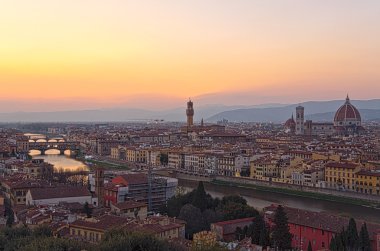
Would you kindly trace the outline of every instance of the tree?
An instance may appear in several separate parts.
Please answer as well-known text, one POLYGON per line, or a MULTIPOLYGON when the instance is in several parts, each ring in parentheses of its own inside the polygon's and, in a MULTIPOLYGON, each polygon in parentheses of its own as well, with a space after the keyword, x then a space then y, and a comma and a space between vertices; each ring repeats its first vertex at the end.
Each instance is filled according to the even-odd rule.
POLYGON ((337 245, 336 238, 333 236, 331 239, 329 247, 330 249, 330 251, 336 251, 338 250, 337 245))
POLYGON ((206 209, 202 214, 202 215, 204 222, 205 226, 205 230, 210 230, 210 225, 213 223, 217 222, 221 220, 222 216, 213 210, 211 209, 206 209))
POLYGON ((249 228, 248 232, 248 236, 250 236, 253 244, 259 245, 264 247, 270 245, 270 237, 269 230, 265 223, 264 218, 260 214, 255 217, 255 218, 249 228))
POLYGON ((251 239, 253 244, 259 245, 261 233, 265 227, 265 223, 263 217, 260 215, 256 216, 256 217, 251 225, 252 227, 251 239))
POLYGON ((368 231, 366 225, 366 223, 364 223, 361 228, 359 236, 359 249, 362 251, 370 251, 371 249, 371 245, 368 231))
POLYGON ((312 246, 310 241, 309 240, 307 251, 313 251, 312 246))
POLYGON ((251 207, 247 205, 234 202, 229 202, 226 204, 221 203, 217 210, 223 215, 223 219, 224 221, 238 219, 243 218, 254 217, 258 215, 259 215, 258 211, 252 207, 251 207))
POLYGON ((265 224, 264 227, 261 232, 260 235, 260 239, 258 244, 263 247, 267 247, 270 246, 270 233, 268 228, 265 224))
POLYGON ((140 251, 146 251, 150 250, 155 251, 168 251, 170 250, 166 242, 160 240, 151 235, 140 233, 133 232, 129 232, 124 230, 112 230, 107 233, 102 241, 95 250, 104 251, 112 250, 115 251, 133 250, 140 251))
POLYGON ((222 199, 221 203, 224 205, 225 205, 231 202, 244 205, 247 205, 247 201, 242 197, 237 195, 232 195, 228 196, 224 196, 222 199))
POLYGON ((202 181, 200 181, 196 190, 193 198, 192 205, 198 208, 203 212, 208 206, 208 202, 207 195, 205 191, 204 186, 202 181))
POLYGON ((344 241, 346 233, 347 232, 343 229, 341 232, 332 237, 331 241, 330 242, 330 246, 329 246, 331 251, 346 251, 345 244, 344 246, 344 241))
POLYGON ((186 234, 187 237, 191 239, 194 233, 201 232, 199 231, 205 230, 205 224, 203 219, 202 214, 199 208, 197 208, 191 204, 185 204, 181 209, 178 218, 183 220, 187 223, 185 228, 186 234))
POLYGON ((272 233, 272 238, 274 246, 280 250, 280 251, 285 250, 290 250, 291 246, 292 236, 289 230, 288 219, 283 207, 279 205, 276 210, 274 218, 274 225, 272 233))
POLYGON ((171 217, 178 217, 180 212, 180 210, 184 205, 192 203, 195 192, 195 190, 192 190, 194 191, 181 195, 176 195, 176 196, 169 199, 166 206, 160 210, 163 214, 166 214, 171 217))
POLYGON ((349 222, 349 223, 348 227, 346 231, 345 241, 344 243, 348 251, 349 250, 357 250, 358 248, 359 237, 357 232, 357 228, 355 220, 352 217, 349 222))
POLYGON ((87 218, 91 218, 92 216, 92 209, 90 207, 88 202, 87 201, 84 205, 84 209, 83 210, 87 217, 87 218))
POLYGON ((336 237, 337 251, 346 251, 343 239, 343 235, 341 235, 343 234, 339 235, 336 237))

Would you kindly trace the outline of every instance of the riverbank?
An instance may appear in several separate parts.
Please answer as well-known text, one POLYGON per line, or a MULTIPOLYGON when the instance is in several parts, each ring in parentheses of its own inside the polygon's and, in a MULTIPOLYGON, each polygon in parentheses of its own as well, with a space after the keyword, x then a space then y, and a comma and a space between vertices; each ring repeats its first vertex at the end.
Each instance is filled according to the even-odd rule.
MULTIPOLYGON (((380 224, 380 210, 373 207, 363 205, 359 203, 350 203, 333 200, 330 199, 326 200, 318 198, 313 198, 310 196, 296 196, 292 194, 275 192, 267 189, 257 189, 247 186, 241 186, 234 184, 216 184, 213 182, 209 181, 204 183, 204 186, 207 193, 214 197, 221 198, 224 196, 235 195, 239 195, 246 199, 248 204, 260 211, 264 208, 273 205, 273 204, 278 205, 280 204, 285 206, 313 212, 323 212, 339 216, 351 218, 350 217, 368 222, 375 222, 380 224)), ((190 191, 194 189, 198 186, 198 181, 192 180, 179 179, 179 186, 183 187, 186 191, 190 191)))
POLYGON ((272 183, 242 178, 218 176, 214 177, 209 177, 185 174, 178 172, 174 174, 176 178, 185 180, 209 182, 209 183, 221 186, 245 188, 258 191, 269 192, 280 194, 284 194, 299 197, 342 203, 346 204, 370 207, 380 210, 380 196, 372 196, 348 192, 339 191, 335 190, 306 187, 296 187, 293 185, 272 183))
POLYGON ((340 196, 330 195, 305 191, 302 191, 290 189, 256 185, 250 184, 242 184, 233 182, 229 182, 217 180, 211 180, 210 183, 216 185, 231 187, 238 187, 252 189, 265 192, 270 192, 295 196, 299 197, 315 199, 341 203, 375 208, 380 210, 380 203, 378 203, 366 200, 359 199, 340 196))
POLYGON ((103 168, 107 170, 130 170, 130 167, 126 164, 120 164, 103 160, 87 159, 82 158, 78 160, 85 162, 86 163, 87 163, 91 171, 94 167, 99 167, 103 168))

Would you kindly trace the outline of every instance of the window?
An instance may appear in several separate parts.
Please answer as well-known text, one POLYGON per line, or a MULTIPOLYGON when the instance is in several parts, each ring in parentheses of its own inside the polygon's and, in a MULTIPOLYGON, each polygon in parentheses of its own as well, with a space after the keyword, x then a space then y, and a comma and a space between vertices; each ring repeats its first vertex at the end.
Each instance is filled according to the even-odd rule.
POLYGON ((325 247, 325 243, 323 241, 322 243, 322 248, 324 248, 325 247))

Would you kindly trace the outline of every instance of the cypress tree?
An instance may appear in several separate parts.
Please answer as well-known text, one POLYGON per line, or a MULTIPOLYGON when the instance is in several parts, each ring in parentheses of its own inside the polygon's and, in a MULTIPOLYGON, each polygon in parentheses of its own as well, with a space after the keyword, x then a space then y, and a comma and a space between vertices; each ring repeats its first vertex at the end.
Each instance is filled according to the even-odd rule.
POLYGON ((330 247, 330 251, 336 251, 338 250, 337 245, 336 237, 333 236, 330 242, 329 249, 330 247))
POLYGON ((309 251, 313 251, 312 246, 310 241, 309 241, 307 250, 309 251))
POLYGON ((274 225, 272 233, 272 239, 274 246, 280 250, 280 251, 285 250, 290 250, 291 246, 292 236, 289 230, 288 219, 283 207, 279 205, 276 210, 274 218, 274 225))
POLYGON ((366 223, 364 223, 361 228, 359 236, 359 243, 360 247, 359 247, 361 251, 370 251, 371 249, 371 245, 368 231, 366 225, 366 223))
POLYGON ((252 243, 258 245, 260 241, 261 232, 262 232, 265 227, 265 223, 263 217, 260 215, 258 215, 254 220, 252 224, 252 231, 251 235, 252 243))
POLYGON ((344 243, 347 250, 357 250, 358 248, 359 237, 358 235, 356 223, 354 219, 352 217, 349 222, 348 229, 347 227, 346 234, 345 243, 344 243))
POLYGON ((266 225, 264 224, 262 231, 260 233, 260 239, 258 244, 263 247, 267 247, 270 246, 270 234, 268 229, 266 225))
POLYGON ((207 195, 205 191, 204 186, 202 181, 200 181, 194 195, 193 200, 191 204, 196 207, 200 209, 203 212, 207 207, 208 202, 207 199, 207 195))
POLYGON ((338 251, 345 251, 347 250, 344 243, 344 240, 346 233, 344 230, 342 233, 336 236, 336 240, 337 248, 338 251))

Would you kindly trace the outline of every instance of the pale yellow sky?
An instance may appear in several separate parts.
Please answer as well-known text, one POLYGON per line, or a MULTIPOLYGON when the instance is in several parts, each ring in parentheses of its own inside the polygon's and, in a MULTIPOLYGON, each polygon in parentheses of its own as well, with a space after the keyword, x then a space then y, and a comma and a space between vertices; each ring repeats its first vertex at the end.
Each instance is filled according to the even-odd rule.
MULTIPOLYGON (((301 100, 339 98, 353 92, 356 98, 379 98, 380 88, 380 2, 375 0, 350 1, 259 0, 196 0, 192 1, 118 0, 105 1, 99 0, 50 0, 12 1, 0 0, 0 98, 4 100, 29 100, 33 103, 41 99, 78 102, 78 107, 86 107, 78 99, 110 105, 124 102, 133 105, 139 95, 152 97, 150 105, 161 105, 157 100, 162 95, 167 99, 179 100, 209 93, 242 92, 252 92, 255 97, 273 97, 272 102, 297 102, 301 100)), ((236 100, 236 104, 246 103, 250 100, 236 100)))

